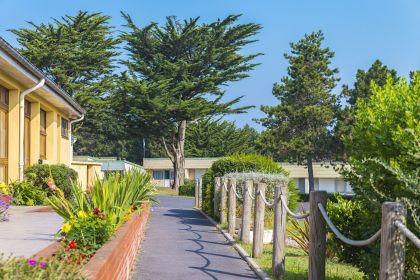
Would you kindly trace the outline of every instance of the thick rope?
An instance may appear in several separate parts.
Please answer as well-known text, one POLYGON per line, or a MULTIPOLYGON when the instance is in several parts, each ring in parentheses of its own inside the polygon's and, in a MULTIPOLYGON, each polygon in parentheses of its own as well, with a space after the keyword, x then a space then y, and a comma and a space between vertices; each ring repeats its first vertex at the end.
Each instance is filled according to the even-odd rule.
POLYGON ((240 201, 243 201, 243 197, 239 196, 239 195, 236 190, 236 186, 231 186, 231 188, 232 188, 235 195, 240 201))
POLYGON ((373 235, 369 238, 365 240, 353 240, 349 239, 342 234, 335 226, 330 219, 327 214, 326 211, 321 203, 318 203, 318 207, 323 217, 327 223, 330 228, 339 239, 345 243, 354 246, 364 246, 368 245, 373 242, 380 237, 381 233, 381 230, 379 230, 373 235))
POLYGON ((270 208, 274 206, 275 202, 271 203, 269 203, 266 199, 264 195, 260 190, 258 193, 261 197, 263 201, 266 205, 266 206, 270 208))
POLYGON ((249 190, 248 193, 251 199, 254 200, 255 200, 255 198, 251 193, 249 190))
POLYGON ((420 249, 420 239, 412 232, 401 222, 396 220, 395 225, 399 230, 403 232, 404 235, 414 243, 416 247, 420 249))
POLYGON ((297 214, 293 212, 289 209, 285 200, 285 199, 284 195, 280 195, 280 198, 283 206, 287 213, 291 216, 296 219, 303 219, 309 216, 310 212, 302 214, 297 214))

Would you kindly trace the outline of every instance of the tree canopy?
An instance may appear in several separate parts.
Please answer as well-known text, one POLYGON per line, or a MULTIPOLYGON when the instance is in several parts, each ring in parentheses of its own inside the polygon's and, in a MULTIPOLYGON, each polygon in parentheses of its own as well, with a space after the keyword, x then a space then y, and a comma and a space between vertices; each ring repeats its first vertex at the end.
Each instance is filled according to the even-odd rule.
POLYGON ((258 32, 260 27, 257 23, 237 24, 238 16, 229 16, 224 19, 208 24, 199 24, 199 17, 181 21, 174 17, 167 17, 166 23, 161 26, 155 23, 140 27, 136 25, 128 14, 122 14, 127 22, 128 31, 123 33, 122 38, 127 44, 125 48, 128 53, 128 59, 123 62, 129 71, 121 77, 121 87, 114 96, 120 107, 119 113, 127 125, 135 131, 140 131, 161 140, 169 157, 174 164, 175 174, 175 187, 177 188, 184 181, 185 135, 188 122, 211 116, 245 112, 248 107, 233 108, 242 97, 237 97, 226 101, 225 94, 223 88, 227 83, 237 81, 248 76, 248 71, 252 70, 257 64, 252 62, 258 54, 244 55, 240 52, 244 46, 256 41, 250 38, 258 32))

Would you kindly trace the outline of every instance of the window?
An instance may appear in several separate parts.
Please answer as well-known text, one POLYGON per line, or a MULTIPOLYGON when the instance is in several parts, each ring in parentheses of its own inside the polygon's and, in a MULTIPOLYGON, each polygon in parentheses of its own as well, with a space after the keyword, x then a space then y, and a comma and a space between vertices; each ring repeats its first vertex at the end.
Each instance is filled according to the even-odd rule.
POLYGON ((67 119, 61 118, 61 136, 64 138, 68 139, 69 135, 69 121, 67 119))
POLYGON ((164 178, 164 171, 162 170, 157 170, 153 171, 153 179, 158 180, 163 180, 164 178))
POLYGON ((40 113, 40 159, 45 160, 46 158, 46 138, 47 134, 46 125, 46 118, 47 113, 43 110, 41 108, 40 113))
POLYGON ((9 93, 8 89, 4 88, 5 87, 0 86, 0 182, 7 182, 7 178, 8 156, 7 148, 8 142, 8 107, 9 93))

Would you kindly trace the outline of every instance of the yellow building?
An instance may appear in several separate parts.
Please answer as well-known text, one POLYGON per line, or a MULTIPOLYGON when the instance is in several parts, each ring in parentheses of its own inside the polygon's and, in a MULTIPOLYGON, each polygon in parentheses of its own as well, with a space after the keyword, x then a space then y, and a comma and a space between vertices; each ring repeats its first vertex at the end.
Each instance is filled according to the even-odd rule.
POLYGON ((0 181, 9 182, 23 178, 23 168, 39 162, 51 164, 61 163, 71 166, 72 157, 71 130, 71 124, 83 118, 84 111, 78 103, 21 55, 3 39, 0 36, 0 181))

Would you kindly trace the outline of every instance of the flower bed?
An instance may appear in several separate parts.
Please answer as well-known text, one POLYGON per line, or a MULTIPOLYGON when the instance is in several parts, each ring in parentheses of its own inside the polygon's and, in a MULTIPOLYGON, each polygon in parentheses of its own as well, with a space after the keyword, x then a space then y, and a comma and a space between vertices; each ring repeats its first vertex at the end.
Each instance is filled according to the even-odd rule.
MULTIPOLYGON (((135 260, 136 253, 139 249, 149 214, 150 206, 149 204, 143 204, 141 208, 143 210, 139 213, 135 213, 131 214, 130 219, 123 224, 116 232, 113 237, 109 240, 95 253, 94 257, 87 262, 81 269, 84 276, 88 279, 128 279, 130 272, 135 260)), ((30 259, 37 260, 44 259, 50 257, 64 248, 62 242, 55 242, 37 253, 30 259)))
POLYGON ((142 236, 144 232, 149 213, 150 206, 146 203, 140 213, 131 214, 131 219, 122 225, 111 239, 102 246, 96 253, 93 259, 90 260, 83 268, 83 274, 89 279, 99 279, 103 280, 110 279, 128 279, 133 264, 134 264, 136 253, 140 245, 142 236))

